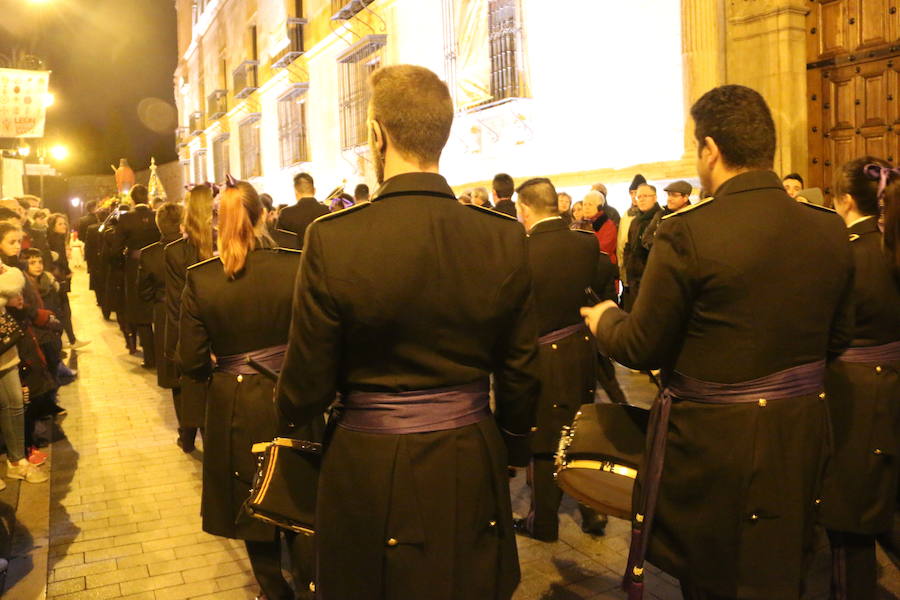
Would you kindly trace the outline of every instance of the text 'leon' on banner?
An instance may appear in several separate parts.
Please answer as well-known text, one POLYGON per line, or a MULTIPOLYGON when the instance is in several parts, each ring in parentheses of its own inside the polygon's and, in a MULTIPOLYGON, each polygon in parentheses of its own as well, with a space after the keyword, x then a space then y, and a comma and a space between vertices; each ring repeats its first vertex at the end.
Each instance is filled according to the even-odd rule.
POLYGON ((26 138, 43 137, 46 117, 46 100, 49 88, 49 71, 34 71, 15 69, 0 69, 0 138, 26 138))

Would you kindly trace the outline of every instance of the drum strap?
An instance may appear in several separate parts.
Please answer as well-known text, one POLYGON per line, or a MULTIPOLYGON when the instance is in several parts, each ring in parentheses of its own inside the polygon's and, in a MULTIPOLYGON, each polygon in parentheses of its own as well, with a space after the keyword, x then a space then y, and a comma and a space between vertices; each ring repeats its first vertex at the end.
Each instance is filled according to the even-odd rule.
POLYGON ((877 346, 856 347, 852 347, 846 350, 839 358, 841 361, 855 363, 868 363, 891 362, 900 360, 900 341, 890 343, 877 346))
POLYGON ((552 331, 541 336, 538 340, 538 345, 545 345, 557 342, 579 333, 586 332, 586 326, 582 323, 577 323, 579 324, 572 325, 556 330, 552 331))
POLYGON ((822 360, 783 370, 757 379, 731 384, 709 382, 692 378, 675 372, 657 398, 651 411, 648 429, 650 440, 649 452, 646 458, 646 473, 638 504, 639 510, 633 521, 632 536, 623 587, 630 600, 640 600, 643 596, 643 569, 652 528, 665 456, 669 420, 673 399, 714 404, 732 404, 758 402, 763 406, 767 400, 785 399, 821 392, 824 386, 825 361, 822 360))

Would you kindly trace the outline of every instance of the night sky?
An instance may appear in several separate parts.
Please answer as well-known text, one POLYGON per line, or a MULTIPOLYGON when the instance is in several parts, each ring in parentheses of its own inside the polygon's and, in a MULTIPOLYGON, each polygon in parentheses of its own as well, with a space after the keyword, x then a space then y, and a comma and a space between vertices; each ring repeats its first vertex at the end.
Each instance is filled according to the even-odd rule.
POLYGON ((177 61, 175 0, 46 0, 38 5, 26 0, 0 0, 0 54, 10 54, 13 48, 33 48, 33 53, 43 59, 51 72, 50 88, 56 97, 56 104, 49 109, 45 139, 48 144, 63 143, 69 147, 72 156, 58 167, 67 174, 111 174, 110 163, 118 165, 119 158, 127 158, 135 170, 146 168, 154 155, 159 165, 175 159, 174 132, 177 122, 173 93, 173 74, 177 61))

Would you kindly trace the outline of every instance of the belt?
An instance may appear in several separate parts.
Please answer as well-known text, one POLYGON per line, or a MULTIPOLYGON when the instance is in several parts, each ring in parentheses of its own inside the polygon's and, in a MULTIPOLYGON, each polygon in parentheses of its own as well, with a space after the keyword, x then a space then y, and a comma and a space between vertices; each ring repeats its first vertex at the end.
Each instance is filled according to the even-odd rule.
POLYGON ((900 341, 890 343, 876 346, 854 347, 848 348, 839 358, 841 361, 853 363, 869 363, 890 362, 900 360, 900 341))
POLYGON ((248 364, 248 360, 252 360, 274 371, 281 371, 287 347, 287 343, 240 354, 217 356, 215 371, 236 375, 253 375, 260 373, 248 364))
POLYGON ((339 426, 348 430, 367 433, 396 434, 424 433, 458 428, 476 423, 490 416, 489 397, 489 380, 485 379, 466 384, 449 387, 393 393, 377 392, 352 392, 342 395, 339 413, 339 426))
POLYGON ((544 345, 560 341, 575 334, 579 333, 585 330, 585 326, 582 322, 574 325, 569 326, 556 330, 550 332, 538 338, 538 345, 544 345))
POLYGON ((673 399, 714 404, 733 404, 758 402, 762 407, 767 400, 783 399, 822 392, 824 384, 825 361, 823 360, 783 370, 760 378, 732 384, 715 383, 692 378, 675 372, 658 397, 651 412, 647 433, 652 436, 646 463, 646 478, 642 486, 638 506, 639 510, 634 519, 631 542, 623 586, 630 600, 640 600, 643 595, 643 569, 654 518, 665 454, 670 413, 673 399))

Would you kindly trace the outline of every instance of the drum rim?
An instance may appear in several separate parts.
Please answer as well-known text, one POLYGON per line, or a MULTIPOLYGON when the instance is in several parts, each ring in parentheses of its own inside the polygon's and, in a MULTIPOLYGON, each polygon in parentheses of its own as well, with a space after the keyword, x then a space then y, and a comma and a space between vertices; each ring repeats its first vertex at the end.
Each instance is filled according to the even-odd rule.
POLYGON ((621 463, 610 461, 586 459, 575 459, 564 461, 557 470, 556 476, 568 469, 579 469, 603 471, 626 477, 632 479, 637 479, 638 470, 621 463))

